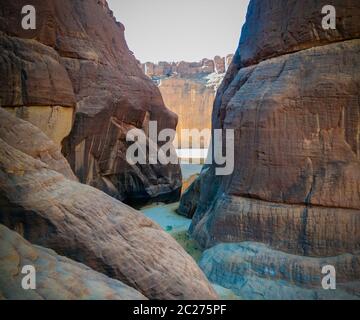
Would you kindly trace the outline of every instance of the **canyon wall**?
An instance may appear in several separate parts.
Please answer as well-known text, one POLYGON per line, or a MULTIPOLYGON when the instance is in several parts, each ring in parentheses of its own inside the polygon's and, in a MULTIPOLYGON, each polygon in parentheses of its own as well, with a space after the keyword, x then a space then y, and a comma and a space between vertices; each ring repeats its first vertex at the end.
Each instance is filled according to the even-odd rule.
MULTIPOLYGON (((329 257, 320 262, 331 264, 333 255, 356 255, 360 247, 360 100, 359 92, 360 80, 360 5, 358 1, 333 1, 337 15, 337 30, 326 30, 322 28, 322 9, 328 2, 320 1, 252 0, 249 5, 246 22, 243 28, 239 47, 215 99, 212 121, 213 129, 233 129, 235 134, 235 170, 230 176, 215 176, 215 164, 205 168, 196 184, 183 197, 180 208, 184 214, 193 215, 191 234, 204 248, 211 248, 207 253, 207 262, 215 258, 218 264, 213 271, 208 263, 207 273, 215 281, 226 286, 231 283, 231 273, 224 272, 230 265, 227 257, 220 258, 221 243, 260 242, 270 247, 271 252, 257 246, 258 258, 251 262, 254 268, 263 263, 259 259, 271 261, 263 256, 290 254, 284 261, 289 265, 294 261, 291 255, 307 257, 329 257), (215 275, 222 261, 223 271, 215 275)), ((258 276, 261 281, 277 277, 296 285, 287 273, 277 269, 277 261, 258 276)), ((352 276, 343 282, 360 280, 359 260, 353 256, 346 272, 352 276)), ((314 285, 306 280, 313 271, 302 269, 296 275, 304 280, 299 285, 310 287, 314 285)), ((359 296, 360 286, 358 281, 355 285, 355 292, 359 296)), ((242 285, 249 278, 244 276, 242 285)), ((316 285, 321 288, 320 279, 316 285)), ((321 277, 321 267, 317 272, 321 277)))
POLYGON ((73 170, 80 181, 98 188, 123 201, 138 202, 159 198, 163 200, 177 200, 181 189, 181 173, 178 165, 138 165, 130 166, 126 160, 126 150, 129 144, 126 140, 126 133, 133 128, 143 129, 146 133, 149 121, 157 121, 159 131, 165 128, 175 129, 177 122, 177 116, 165 107, 158 88, 142 72, 132 52, 128 49, 124 36, 124 26, 116 21, 105 0, 76 1, 60 0, 43 1, 35 0, 31 3, 36 8, 36 30, 24 30, 21 26, 21 9, 28 2, 20 0, 10 1, 1 0, 0 23, 0 57, 1 61, 0 98, 1 105, 20 117, 31 122, 43 130, 56 143, 63 146, 63 151, 73 170))
MULTIPOLYGON (((199 62, 160 62, 156 64, 148 62, 141 65, 144 72, 158 85, 166 106, 172 111, 178 115, 179 119, 177 129, 178 138, 181 139, 181 130, 186 129, 197 129, 202 130, 211 128, 211 117, 216 91, 222 81, 226 71, 231 62, 233 55, 229 55, 225 57, 216 56, 213 60, 205 59, 199 62)), ((210 142, 207 138, 200 141, 200 147, 207 148, 210 142)), ((179 147, 187 148, 185 141, 179 140, 179 147)))

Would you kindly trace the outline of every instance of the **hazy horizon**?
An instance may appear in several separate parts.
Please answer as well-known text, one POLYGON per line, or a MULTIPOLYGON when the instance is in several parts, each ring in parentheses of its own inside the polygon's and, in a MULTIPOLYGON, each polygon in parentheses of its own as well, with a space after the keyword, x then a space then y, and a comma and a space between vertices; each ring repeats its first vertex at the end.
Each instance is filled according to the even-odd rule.
POLYGON ((125 26, 125 35, 127 43, 130 49, 141 62, 178 61, 199 61, 204 58, 212 58, 217 55, 224 56, 235 52, 240 38, 241 28, 244 23, 249 0, 183 0, 179 1, 171 0, 108 0, 109 8, 114 11, 115 18, 125 26))

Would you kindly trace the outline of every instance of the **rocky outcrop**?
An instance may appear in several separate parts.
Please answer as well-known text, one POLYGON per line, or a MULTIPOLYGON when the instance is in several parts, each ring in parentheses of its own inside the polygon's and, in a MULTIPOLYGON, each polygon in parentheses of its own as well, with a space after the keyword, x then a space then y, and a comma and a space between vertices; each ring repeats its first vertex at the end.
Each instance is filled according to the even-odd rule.
POLYGON ((219 244, 204 252, 200 262, 200 266, 211 281, 230 289, 243 300, 281 300, 285 299, 292 300, 345 299, 360 299, 360 282, 358 277, 360 270, 360 255, 344 254, 336 257, 320 258, 306 257, 288 254, 274 250, 261 243, 244 242, 239 244, 219 244), (322 286, 322 268, 327 265, 334 266, 336 270, 336 290, 324 290, 322 286))
MULTIPOLYGON (((222 58, 217 55, 214 60, 204 59, 199 62, 186 62, 182 61, 176 63, 160 62, 156 64, 149 62, 142 64, 143 71, 158 85, 166 106, 180 117, 177 128, 177 132, 179 140, 179 147, 188 148, 183 140, 181 142, 181 130, 186 129, 195 129, 202 130, 211 128, 211 114, 217 88, 223 79, 226 70, 232 58, 232 54, 222 58)), ((209 144, 209 139, 203 138, 198 147, 207 148, 209 144)))
MULTIPOLYGON (((45 135, 36 134, 37 128, 1 109, 0 168, 0 223, 16 231, 31 243, 53 249, 59 254, 68 257, 112 278, 119 280, 134 288, 150 299, 211 299, 217 297, 207 280, 194 261, 181 247, 176 241, 156 224, 137 211, 100 191, 92 187, 67 178, 55 170, 56 166, 46 153, 44 159, 29 147, 33 138, 47 139, 45 135), (20 145, 17 144, 12 133, 4 134, 4 128, 11 122, 15 123, 15 127, 22 133, 31 132, 34 134, 23 134, 20 145)), ((60 164, 66 159, 58 155, 60 164)))
POLYGON ((86 1, 55 0, 47 1, 34 0, 31 4, 36 8, 37 21, 36 30, 23 30, 19 21, 21 9, 27 2, 19 0, 9 2, 1 0, 0 27, 1 65, 2 79, 0 85, 0 97, 2 106, 13 108, 16 114, 38 126, 57 143, 63 142, 63 152, 80 181, 96 187, 121 200, 132 202, 146 201, 156 198, 163 200, 178 199, 181 188, 181 175, 179 165, 144 165, 130 166, 126 160, 126 151, 128 144, 125 139, 128 131, 134 128, 144 129, 146 133, 149 121, 158 121, 158 129, 175 128, 177 123, 177 117, 165 107, 158 89, 142 72, 135 58, 125 42, 123 25, 116 21, 106 2, 94 0, 86 1), (64 140, 72 127, 70 135, 64 140), (76 115, 72 115, 76 107, 76 115))
MULTIPOLYGON (((235 134, 235 170, 230 176, 215 176, 215 164, 206 169, 201 175, 200 196, 195 191, 194 196, 199 198, 191 228, 192 236, 204 247, 208 248, 223 242, 235 242, 252 241, 264 243, 274 249, 291 254, 312 257, 328 257, 357 252, 360 248, 360 111, 359 96, 360 44, 359 5, 357 1, 335 1, 331 4, 337 9, 337 30, 326 30, 322 28, 322 7, 326 5, 326 1, 265 1, 251 0, 246 23, 243 29, 239 47, 215 99, 212 122, 213 129, 233 129, 235 134)), ((181 203, 182 208, 194 208, 188 194, 181 203)), ((353 274, 353 280, 360 279, 360 273, 353 274)))
POLYGON ((37 246, 32 245, 15 232, 11 231, 4 226, 0 225, 0 300, 6 299, 11 300, 90 300, 146 300, 144 296, 132 288, 116 280, 97 272, 82 264, 73 261, 65 257, 58 255, 52 250, 37 246), (24 290, 22 287, 22 281, 26 274, 21 273, 23 267, 29 265, 35 268, 36 275, 35 279, 36 289, 32 290, 24 290))

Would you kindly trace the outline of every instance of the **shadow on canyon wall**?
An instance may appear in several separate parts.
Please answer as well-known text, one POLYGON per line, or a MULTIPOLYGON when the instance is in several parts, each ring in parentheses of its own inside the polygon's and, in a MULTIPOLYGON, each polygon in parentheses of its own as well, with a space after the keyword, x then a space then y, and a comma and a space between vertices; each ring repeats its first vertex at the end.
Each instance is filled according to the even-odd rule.
MULTIPOLYGON (((71 0, 32 1, 38 16, 37 29, 24 31, 18 22, 19 13, 26 0, 0 1, 0 70, 0 187, 0 299, 110 299, 216 299, 217 295, 209 281, 231 290, 242 299, 355 299, 360 297, 360 97, 360 6, 357 0, 333 0, 337 13, 337 30, 324 30, 321 25, 323 0, 251 0, 238 49, 216 94, 211 123, 213 129, 235 129, 235 171, 229 176, 215 176, 216 165, 207 165, 182 196, 178 212, 191 219, 190 234, 199 247, 199 264, 159 225, 124 203, 179 200, 182 186, 180 165, 129 165, 126 160, 126 133, 133 128, 146 129, 149 121, 158 121, 158 130, 177 127, 178 119, 175 113, 166 108, 159 89, 145 74, 125 42, 123 25, 116 21, 105 0, 71 0), (29 293, 20 288, 19 261, 35 265, 41 283, 38 289, 29 293), (337 272, 337 291, 328 291, 321 288, 322 265, 333 265, 337 272), (75 280, 80 292, 72 292, 71 285, 75 280), (64 280, 62 269, 70 275, 64 280)), ((212 61, 207 59, 199 67, 209 67, 212 61)), ((169 81, 181 81, 174 76, 169 81)))

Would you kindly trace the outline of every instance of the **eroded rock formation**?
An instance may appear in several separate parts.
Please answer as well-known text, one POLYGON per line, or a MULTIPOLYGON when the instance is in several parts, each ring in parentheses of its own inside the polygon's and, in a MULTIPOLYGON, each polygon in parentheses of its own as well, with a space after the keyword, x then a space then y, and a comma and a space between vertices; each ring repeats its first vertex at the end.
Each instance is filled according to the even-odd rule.
POLYGON ((43 162, 51 169, 63 174, 68 179, 77 181, 77 180, 68 163, 61 153, 60 147, 51 140, 41 131, 36 127, 20 119, 10 115, 9 113, 0 108, 0 138, 6 141, 8 145, 19 150, 25 154, 43 162))
POLYGON ((210 280, 234 291, 243 300, 281 300, 286 299, 290 300, 309 299, 313 300, 320 299, 355 299, 360 297, 360 280, 358 276, 360 271, 360 255, 345 254, 333 257, 314 258, 288 254, 280 251, 274 250, 263 244, 251 242, 243 242, 241 243, 223 243, 215 246, 206 251, 201 258, 200 265, 210 280), (322 268, 328 265, 335 267, 336 273, 336 290, 324 290, 321 284, 324 276, 321 272, 322 268))
MULTIPOLYGON (((56 154, 44 151, 46 156, 39 156, 37 144, 32 145, 32 139, 36 137, 38 141, 48 139, 36 127, 15 117, 9 113, 0 109, 0 126, 1 130, 0 149, 0 223, 16 231, 31 243, 53 249, 59 254, 80 262, 97 271, 131 286, 148 298, 153 299, 216 299, 216 295, 205 277, 194 261, 181 247, 176 241, 156 224, 139 212, 98 190, 92 187, 67 178, 56 170, 55 159, 48 159, 56 154), (21 144, 17 144, 13 133, 4 134, 10 123, 22 133, 31 132, 21 136, 21 144)), ((64 163, 65 159, 57 153, 57 163, 64 163)))
POLYGON ((173 165, 146 165, 130 166, 126 160, 126 133, 133 128, 147 129, 149 120, 158 121, 158 129, 175 128, 177 123, 177 116, 165 107, 158 89, 142 72, 135 58, 125 42, 123 25, 116 21, 106 2, 94 0, 85 1, 57 0, 45 1, 35 0, 31 3, 36 9, 36 30, 23 30, 21 26, 21 9, 28 2, 21 0, 9 1, 1 0, 0 25, 1 68, 0 97, 2 106, 12 109, 16 114, 38 126, 58 144, 63 141, 63 151, 76 175, 80 181, 96 187, 121 200, 137 202, 157 198, 162 200, 177 199, 181 189, 181 178, 180 167, 173 165), (63 140, 73 128, 67 140, 63 140))
MULTIPOLYGON (((322 7, 328 5, 326 1, 251 0, 249 7, 238 50, 219 90, 214 105, 212 125, 215 129, 233 129, 235 133, 235 170, 230 176, 215 176, 215 164, 206 168, 201 176, 200 188, 194 188, 193 196, 198 199, 191 229, 192 236, 207 249, 219 243, 250 241, 260 242, 283 252, 302 256, 327 257, 356 252, 360 249, 360 117, 359 91, 360 81, 360 6, 358 1, 333 1, 337 14, 337 30, 326 30, 322 29, 322 7)), ((184 210, 194 210, 195 202, 188 193, 183 199, 181 206, 184 210)), ((360 279, 358 268, 353 266, 352 280, 360 279)))
POLYGON ((0 224, 0 300, 40 300, 44 299, 49 300, 87 300, 91 299, 100 300, 112 299, 113 300, 145 300, 146 298, 134 289, 124 284, 117 280, 110 278, 103 274, 97 272, 82 264, 73 261, 65 257, 58 255, 52 250, 37 246, 32 245, 18 234, 10 230, 4 226, 0 224), (23 267, 29 265, 34 266, 36 273, 36 289, 32 290, 24 290, 22 286, 22 280, 25 275, 21 272, 23 267))
MULTIPOLYGON (((205 59, 199 62, 186 62, 182 61, 176 63, 160 62, 156 64, 149 62, 142 64, 143 71, 158 85, 166 106, 180 117, 177 128, 178 137, 181 139, 181 130, 186 129, 195 129, 202 130, 211 128, 211 115, 216 92, 232 59, 232 55, 223 58, 216 56, 213 60, 205 59)), ((210 141, 206 139, 202 139, 200 147, 207 148, 210 141)), ((193 145, 185 145, 185 141, 179 141, 179 147, 187 148, 193 145)))
MULTIPOLYGON (((2 31, 13 28, 13 24, 5 25, 11 18, 12 11, 8 14, 5 10, 0 13, 4 15, 0 19, 0 69, 2 76, 0 80, 0 105, 21 118, 29 121, 40 128, 56 143, 60 146, 62 141, 70 132, 72 126, 74 109, 76 103, 72 85, 65 67, 61 64, 61 59, 57 52, 52 48, 44 45, 37 41, 29 39, 22 39, 14 36, 10 36, 2 31)), ((1 8, 9 8, 9 1, 5 4, 1 1, 1 8)))

